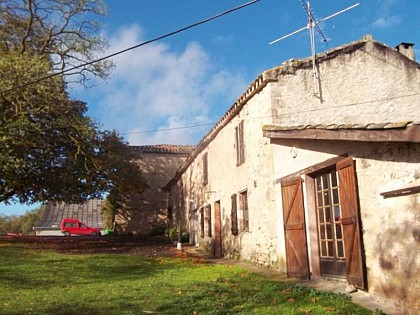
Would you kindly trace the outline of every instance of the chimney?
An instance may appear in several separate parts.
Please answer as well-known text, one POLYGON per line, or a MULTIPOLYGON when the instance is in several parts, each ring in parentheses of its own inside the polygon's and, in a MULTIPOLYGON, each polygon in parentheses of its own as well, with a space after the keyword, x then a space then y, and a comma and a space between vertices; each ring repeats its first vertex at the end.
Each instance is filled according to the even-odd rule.
POLYGON ((394 48, 397 50, 397 51, 404 55, 408 58, 414 61, 416 60, 415 56, 415 52, 413 47, 414 45, 413 43, 409 43, 403 42, 394 48))

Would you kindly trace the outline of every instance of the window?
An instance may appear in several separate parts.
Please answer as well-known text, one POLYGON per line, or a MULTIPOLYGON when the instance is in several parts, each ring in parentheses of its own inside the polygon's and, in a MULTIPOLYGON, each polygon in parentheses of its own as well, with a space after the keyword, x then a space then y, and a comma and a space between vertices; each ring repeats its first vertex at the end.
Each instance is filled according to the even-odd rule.
POLYGON ((231 197, 231 229, 232 235, 238 235, 238 228, 237 209, 237 195, 235 194, 234 193, 231 197))
POLYGON ((244 146, 243 121, 241 121, 235 129, 235 142, 236 146, 237 162, 237 166, 242 165, 245 161, 245 150, 244 146))
POLYGON ((207 235, 210 237, 212 237, 212 224, 211 211, 211 207, 209 204, 206 208, 206 212, 207 226, 207 235))
POLYGON ((202 159, 203 165, 203 185, 207 185, 208 183, 208 153, 206 152, 203 156, 203 161, 202 159))
POLYGON ((201 229, 200 234, 201 234, 201 238, 204 238, 205 232, 204 233, 205 223, 204 212, 204 208, 201 208, 200 211, 200 225, 201 229))
POLYGON ((247 191, 245 190, 239 194, 239 198, 240 208, 242 211, 242 227, 243 231, 248 231, 249 229, 249 219, 248 208, 247 195, 247 191))

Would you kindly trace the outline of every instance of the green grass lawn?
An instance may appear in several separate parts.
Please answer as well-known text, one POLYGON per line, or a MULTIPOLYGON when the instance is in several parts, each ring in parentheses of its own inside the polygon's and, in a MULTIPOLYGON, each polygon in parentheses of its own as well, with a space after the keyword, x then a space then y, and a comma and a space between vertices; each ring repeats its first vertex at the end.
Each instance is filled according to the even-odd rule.
POLYGON ((1 244, 0 249, 0 314, 375 314, 351 302, 348 297, 283 283, 274 282, 236 267, 205 263, 197 259, 153 258, 139 256, 110 254, 92 255, 67 255, 48 250, 32 249, 14 244, 1 244))

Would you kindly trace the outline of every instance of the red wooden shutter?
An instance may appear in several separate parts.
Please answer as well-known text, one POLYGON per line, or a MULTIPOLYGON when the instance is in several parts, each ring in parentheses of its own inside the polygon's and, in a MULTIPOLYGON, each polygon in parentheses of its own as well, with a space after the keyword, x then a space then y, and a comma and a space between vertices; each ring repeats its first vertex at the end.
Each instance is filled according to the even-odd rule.
POLYGON ((346 249, 346 263, 347 279, 348 283, 365 290, 365 280, 363 270, 363 265, 361 245, 361 240, 359 222, 359 214, 356 182, 355 169, 353 159, 349 157, 337 163, 336 166, 339 178, 339 188, 341 204, 342 218, 344 241, 346 249))
POLYGON ((302 278, 309 278, 309 271, 305 225, 303 201, 302 180, 300 178, 287 182, 282 182, 282 202, 283 206, 284 228, 286 248, 287 275, 290 276, 302 278))

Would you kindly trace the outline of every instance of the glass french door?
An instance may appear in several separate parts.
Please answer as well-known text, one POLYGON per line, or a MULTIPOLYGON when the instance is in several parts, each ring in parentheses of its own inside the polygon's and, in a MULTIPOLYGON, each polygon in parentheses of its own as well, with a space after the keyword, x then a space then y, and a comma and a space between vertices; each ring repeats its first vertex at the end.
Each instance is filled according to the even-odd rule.
POLYGON ((341 220, 342 216, 341 212, 338 176, 336 170, 332 169, 320 175, 315 178, 316 196, 316 203, 318 236, 320 260, 320 265, 321 275, 325 276, 340 277, 346 277, 346 268, 345 245, 343 235, 343 229, 341 220))

